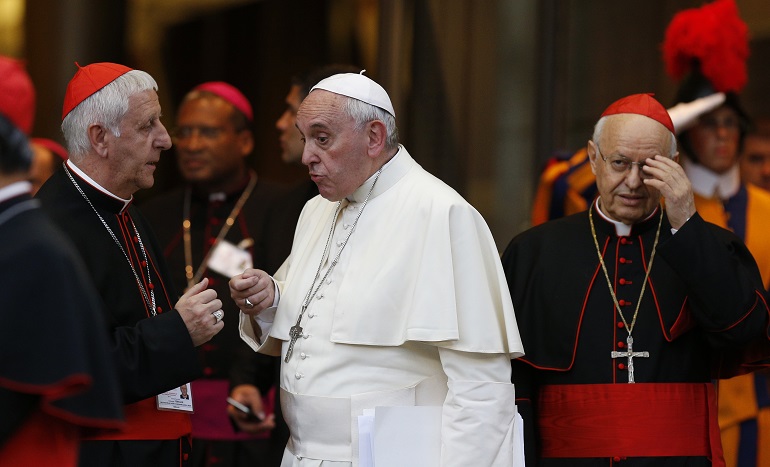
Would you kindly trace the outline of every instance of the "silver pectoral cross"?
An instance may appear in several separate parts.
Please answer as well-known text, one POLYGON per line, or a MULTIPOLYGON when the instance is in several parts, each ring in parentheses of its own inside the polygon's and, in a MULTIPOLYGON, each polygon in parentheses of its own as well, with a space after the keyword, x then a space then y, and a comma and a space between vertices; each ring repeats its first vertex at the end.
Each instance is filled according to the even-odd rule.
POLYGON ((284 362, 287 364, 293 352, 293 349, 297 340, 298 339, 303 336, 303 329, 300 325, 300 323, 306 307, 304 305, 295 325, 290 328, 289 335, 291 339, 288 347, 286 356, 284 362))
POLYGON ((633 352, 633 339, 630 334, 627 339, 627 351, 625 352, 611 351, 611 358, 616 359, 616 358, 627 357, 628 383, 631 384, 635 383, 634 378, 634 374, 633 357, 649 357, 649 351, 637 352, 633 352))

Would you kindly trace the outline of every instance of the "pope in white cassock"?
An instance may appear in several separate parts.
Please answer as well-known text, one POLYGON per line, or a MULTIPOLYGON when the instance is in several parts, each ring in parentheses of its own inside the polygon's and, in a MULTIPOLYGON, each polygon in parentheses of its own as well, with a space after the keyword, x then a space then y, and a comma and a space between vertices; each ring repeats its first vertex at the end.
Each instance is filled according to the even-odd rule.
POLYGON ((302 159, 321 194, 306 204, 296 227, 291 254, 273 278, 261 270, 250 269, 230 280, 231 295, 241 309, 241 337, 257 351, 282 357, 280 400, 291 434, 281 467, 359 466, 359 417, 365 409, 386 406, 440 406, 440 466, 519 466, 514 423, 516 416, 514 388, 510 381, 510 359, 524 355, 509 293, 494 241, 482 216, 455 191, 420 167, 399 143, 393 107, 385 89, 362 74, 338 74, 316 84, 297 112, 297 125, 305 141, 302 159))

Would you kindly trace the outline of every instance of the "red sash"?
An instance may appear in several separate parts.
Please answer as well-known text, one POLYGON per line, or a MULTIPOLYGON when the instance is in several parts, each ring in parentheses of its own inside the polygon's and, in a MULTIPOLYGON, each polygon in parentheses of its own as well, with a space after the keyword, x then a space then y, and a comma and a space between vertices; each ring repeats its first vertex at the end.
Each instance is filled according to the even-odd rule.
POLYGON ((50 466, 65 467, 75 467, 77 463, 79 444, 79 427, 55 417, 39 411, 32 413, 23 425, 0 448, 0 465, 7 467, 50 466))
POLYGON ((715 390, 711 383, 639 383, 627 384, 551 385, 542 388, 538 405, 542 457, 551 458, 702 456, 710 458, 714 466, 725 466, 724 462, 717 419, 715 390))
POLYGON ((191 425, 190 416, 186 413, 171 411, 163 411, 157 409, 155 396, 123 407, 126 421, 124 430, 99 430, 90 432, 84 438, 88 440, 170 440, 189 436, 191 432, 191 425))

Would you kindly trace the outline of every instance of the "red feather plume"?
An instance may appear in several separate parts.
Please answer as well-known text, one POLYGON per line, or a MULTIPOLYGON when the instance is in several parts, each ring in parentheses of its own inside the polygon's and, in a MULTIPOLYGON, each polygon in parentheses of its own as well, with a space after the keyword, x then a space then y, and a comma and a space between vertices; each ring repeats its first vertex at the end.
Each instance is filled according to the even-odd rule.
POLYGON ((699 8, 687 9, 675 15, 666 31, 662 49, 667 73, 677 81, 699 64, 701 72, 711 83, 717 92, 740 91, 747 81, 746 60, 749 54, 748 39, 748 27, 740 17, 734 0, 717 0, 699 8))

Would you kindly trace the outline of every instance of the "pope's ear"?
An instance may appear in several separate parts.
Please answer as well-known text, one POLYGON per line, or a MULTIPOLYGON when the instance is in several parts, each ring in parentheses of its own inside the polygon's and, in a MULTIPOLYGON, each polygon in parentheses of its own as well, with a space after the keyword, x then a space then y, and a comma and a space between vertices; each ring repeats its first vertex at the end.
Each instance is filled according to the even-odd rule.
POLYGON ((387 134, 387 129, 384 123, 379 120, 374 120, 368 123, 368 129, 367 133, 368 143, 368 151, 370 156, 374 157, 380 154, 386 148, 387 134))
POLYGON ((87 132, 90 144, 94 151, 102 157, 107 156, 107 146, 108 130, 100 124, 93 124, 88 127, 87 132))

